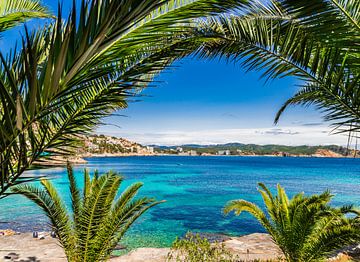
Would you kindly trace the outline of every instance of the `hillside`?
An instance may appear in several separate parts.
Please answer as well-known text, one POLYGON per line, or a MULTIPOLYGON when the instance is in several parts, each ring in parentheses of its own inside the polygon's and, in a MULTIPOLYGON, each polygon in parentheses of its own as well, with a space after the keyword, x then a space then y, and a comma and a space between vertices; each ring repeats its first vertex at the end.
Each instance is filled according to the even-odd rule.
POLYGON ((349 155, 353 155, 354 151, 338 145, 310 146, 305 145, 299 146, 273 145, 259 145, 253 144, 231 143, 226 144, 208 145, 197 145, 195 144, 179 146, 154 146, 156 152, 186 152, 195 151, 199 154, 206 154, 217 155, 221 154, 228 155, 267 155, 300 156, 310 156, 339 157, 349 155))
POLYGON ((210 145, 203 145, 191 144, 179 146, 158 146, 160 145, 145 146, 138 143, 130 141, 126 139, 102 135, 92 135, 90 136, 84 136, 83 139, 81 148, 77 153, 78 155, 86 157, 89 156, 102 156, 115 155, 119 156, 138 155, 167 155, 165 154, 180 155, 241 155, 245 156, 250 155, 294 156, 334 157, 354 156, 354 151, 338 145, 310 146, 305 145, 299 146, 273 145, 261 145, 251 144, 233 143, 210 145))
POLYGON ((127 140, 127 139, 110 136, 100 135, 92 135, 83 137, 81 149, 77 152, 83 156, 96 155, 150 155, 154 154, 154 149, 148 146, 144 146, 138 143, 127 140))

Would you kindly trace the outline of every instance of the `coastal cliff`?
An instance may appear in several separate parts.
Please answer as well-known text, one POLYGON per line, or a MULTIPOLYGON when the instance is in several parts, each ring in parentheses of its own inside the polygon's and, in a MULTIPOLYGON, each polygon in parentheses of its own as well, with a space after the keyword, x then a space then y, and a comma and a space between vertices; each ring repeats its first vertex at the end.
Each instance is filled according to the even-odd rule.
POLYGON ((90 136, 84 136, 82 140, 82 145, 76 154, 83 157, 100 156, 121 156, 152 155, 156 154, 153 147, 148 146, 144 146, 138 143, 122 138, 118 138, 113 136, 97 135, 90 136))

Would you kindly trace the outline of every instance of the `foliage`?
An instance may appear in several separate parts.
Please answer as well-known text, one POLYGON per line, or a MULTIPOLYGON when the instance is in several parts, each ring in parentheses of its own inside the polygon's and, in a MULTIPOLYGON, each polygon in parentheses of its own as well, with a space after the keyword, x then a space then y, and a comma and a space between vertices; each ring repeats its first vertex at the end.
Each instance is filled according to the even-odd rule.
POLYGON ((69 262, 88 261, 103 261, 109 258, 112 251, 132 224, 145 212, 150 208, 160 203, 150 198, 145 197, 137 199, 134 198, 143 184, 137 183, 130 186, 118 197, 117 196, 123 178, 112 172, 99 176, 96 172, 92 179, 86 170, 84 174, 84 183, 83 194, 78 187, 72 168, 68 164, 68 171, 69 187, 71 195, 71 199, 72 213, 68 211, 64 202, 51 182, 45 179, 41 180, 41 189, 32 185, 20 185, 12 188, 13 192, 23 195, 39 206, 46 214, 51 222, 52 226, 56 232, 60 243, 64 249, 67 258, 69 262))
POLYGON ((103 118, 117 110, 126 108, 129 101, 136 97, 141 89, 147 87, 152 81, 154 76, 174 61, 190 53, 200 45, 200 40, 187 32, 194 27, 194 19, 223 12, 241 7, 247 0, 148 0, 144 1, 132 0, 82 0, 80 7, 73 1, 73 7, 67 19, 63 19, 60 6, 58 12, 56 22, 41 30, 31 33, 26 30, 20 50, 13 50, 8 55, 0 54, 0 162, 1 166, 0 185, 0 198, 6 196, 6 191, 12 186, 29 180, 20 178, 21 174, 35 162, 46 161, 53 156, 70 154, 78 145, 79 135, 87 134, 100 124, 103 118))
MULTIPOLYGON (((243 144, 241 143, 226 143, 228 144, 208 145, 184 145, 180 147, 185 151, 195 150, 199 153, 208 153, 215 154, 219 151, 224 150, 230 150, 233 154, 238 154, 237 150, 241 150, 242 153, 254 153, 259 155, 268 154, 272 154, 275 152, 284 152, 292 154, 299 154, 310 155, 315 154, 318 149, 330 150, 334 152, 346 156, 350 151, 345 147, 334 145, 312 146, 305 145, 301 146, 272 145, 243 144)), ((176 150, 177 146, 160 146, 155 148, 159 152, 163 152, 167 150, 176 150)))
POLYGON ((197 52, 200 57, 224 57, 230 61, 238 62, 248 70, 259 70, 269 79, 294 76, 301 80, 299 84, 299 91, 281 107, 275 119, 276 123, 286 108, 291 105, 314 105, 324 113, 325 119, 335 127, 337 132, 356 133, 360 128, 360 93, 360 0, 320 0, 308 1, 286 0, 260 1, 254 1, 238 15, 229 15, 214 17, 203 22, 197 31, 198 35, 206 41, 197 52))
POLYGON ((266 209, 266 214, 261 208, 254 204, 245 200, 234 200, 229 202, 224 208, 224 212, 227 213, 234 211, 236 215, 240 215, 244 211, 248 212, 258 220, 271 236, 273 240, 279 247, 282 251, 287 261, 292 262, 313 262, 323 261, 335 251, 355 243, 359 240, 359 219, 344 216, 353 213, 358 214, 351 206, 346 206, 339 208, 333 208, 328 205, 332 195, 327 191, 319 195, 306 196, 302 193, 297 194, 289 199, 284 190, 279 184, 277 188, 277 194, 275 197, 265 185, 259 183, 259 191, 263 199, 266 209))
POLYGON ((48 9, 41 5, 39 0, 2 0, 0 3, 0 33, 32 18, 49 18, 50 16, 48 9))
POLYGON ((212 244, 205 238, 200 237, 198 234, 187 233, 184 239, 176 239, 172 246, 171 252, 168 255, 168 260, 173 261, 182 262, 180 261, 193 262, 203 261, 210 262, 226 262, 237 261, 235 256, 231 255, 231 253, 226 249, 224 244, 216 243, 212 244))
MULTIPOLYGON (((186 262, 197 262, 201 261, 206 262, 240 262, 245 261, 238 258, 238 256, 234 255, 226 248, 224 243, 210 243, 207 239, 202 237, 198 234, 194 234, 190 232, 188 232, 183 239, 177 238, 174 242, 170 251, 167 258, 167 261, 186 262)), ((257 260, 250 260, 256 262, 280 262, 281 260, 257 260)))

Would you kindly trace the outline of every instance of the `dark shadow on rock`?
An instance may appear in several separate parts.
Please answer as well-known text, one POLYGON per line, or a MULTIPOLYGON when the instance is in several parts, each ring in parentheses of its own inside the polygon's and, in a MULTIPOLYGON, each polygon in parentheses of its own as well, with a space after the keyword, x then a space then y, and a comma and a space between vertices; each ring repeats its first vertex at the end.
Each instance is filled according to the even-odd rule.
POLYGON ((22 259, 16 262, 40 262, 40 260, 39 260, 35 257, 29 257, 26 259, 22 259))

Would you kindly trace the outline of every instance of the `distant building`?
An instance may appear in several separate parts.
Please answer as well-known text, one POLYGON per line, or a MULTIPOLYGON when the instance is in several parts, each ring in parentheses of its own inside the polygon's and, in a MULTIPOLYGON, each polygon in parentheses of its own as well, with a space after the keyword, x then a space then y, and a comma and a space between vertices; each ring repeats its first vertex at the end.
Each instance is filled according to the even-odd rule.
POLYGON ((190 155, 189 152, 179 152, 178 155, 181 156, 189 156, 190 155))
POLYGON ((146 146, 148 147, 146 147, 149 153, 153 154, 154 152, 154 147, 146 146))
POLYGON ((230 150, 220 150, 219 152, 218 150, 218 155, 230 155, 231 154, 230 150))
POLYGON ((198 154, 196 150, 190 150, 189 153, 190 156, 197 156, 198 154))
POLYGON ((183 152, 183 148, 182 147, 178 147, 177 146, 176 151, 179 153, 183 152))
POLYGON ((277 152, 273 153, 273 155, 278 156, 284 157, 288 157, 291 155, 289 153, 280 151, 281 152, 277 152))

